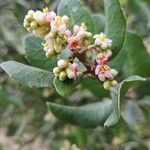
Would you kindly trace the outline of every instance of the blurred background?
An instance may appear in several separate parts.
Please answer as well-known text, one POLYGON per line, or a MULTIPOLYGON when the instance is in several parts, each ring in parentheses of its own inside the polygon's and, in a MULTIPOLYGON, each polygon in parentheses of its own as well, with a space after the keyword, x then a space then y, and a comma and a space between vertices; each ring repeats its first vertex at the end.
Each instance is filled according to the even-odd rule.
MULTIPOLYGON (((150 110, 148 106, 150 106, 150 98, 149 94, 150 86, 147 87, 147 91, 143 91, 144 95, 137 97, 136 92, 131 88, 126 98, 127 100, 123 108, 123 114, 125 122, 121 121, 117 127, 108 129, 102 127, 98 127, 95 129, 85 129, 66 124, 56 119, 48 109, 46 105, 46 101, 53 101, 71 105, 81 105, 92 101, 96 101, 100 98, 107 99, 108 92, 104 91, 106 93, 101 97, 98 90, 96 94, 92 89, 88 89, 78 86, 68 99, 61 98, 54 90, 53 88, 38 89, 25 87, 16 81, 9 78, 0 68, 0 150, 68 150, 150 150, 150 110), (141 99, 144 101, 141 103, 141 99)), ((31 9, 37 10, 47 6, 52 10, 56 10, 59 0, 0 0, 0 63, 7 60, 15 60, 24 63, 29 64, 24 56, 24 39, 28 34, 22 25, 23 19, 28 10, 31 9)), ((124 10, 127 19, 128 29, 133 31, 142 37, 148 52, 150 53, 150 0, 120 0, 122 6, 124 10)), ((92 13, 103 13, 103 5, 102 0, 84 0, 84 2, 88 7, 92 13)), ((92 82, 92 88, 97 89, 92 82)), ((84 83, 85 87, 87 87, 88 83, 84 83)))

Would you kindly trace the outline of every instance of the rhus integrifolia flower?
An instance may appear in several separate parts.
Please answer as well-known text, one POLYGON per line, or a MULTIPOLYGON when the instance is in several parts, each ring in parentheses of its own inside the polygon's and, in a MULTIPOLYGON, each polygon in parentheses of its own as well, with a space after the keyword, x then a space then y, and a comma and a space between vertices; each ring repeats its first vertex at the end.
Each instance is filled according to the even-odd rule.
POLYGON ((89 75, 97 78, 103 85, 105 89, 109 89, 117 84, 117 81, 114 79, 117 74, 116 70, 109 67, 109 61, 112 54, 112 41, 107 35, 103 33, 97 34, 93 36, 92 35, 85 23, 81 23, 81 25, 74 25, 73 29, 70 28, 70 22, 71 22, 69 17, 65 15, 61 16, 57 15, 54 11, 49 11, 47 7, 42 10, 44 11, 36 10, 38 11, 29 10, 25 17, 23 25, 29 32, 33 32, 36 36, 43 39, 42 45, 45 52, 46 57, 49 59, 53 58, 58 59, 57 66, 53 70, 54 75, 60 80, 63 81, 69 79, 76 80, 77 77, 89 75), (82 71, 77 63, 74 63, 76 57, 85 67, 86 71, 82 71), (59 56, 64 52, 64 48, 71 52, 68 56, 63 58, 59 56), (88 53, 92 55, 89 58, 87 54, 88 53), (92 43, 92 37, 95 39, 92 43))

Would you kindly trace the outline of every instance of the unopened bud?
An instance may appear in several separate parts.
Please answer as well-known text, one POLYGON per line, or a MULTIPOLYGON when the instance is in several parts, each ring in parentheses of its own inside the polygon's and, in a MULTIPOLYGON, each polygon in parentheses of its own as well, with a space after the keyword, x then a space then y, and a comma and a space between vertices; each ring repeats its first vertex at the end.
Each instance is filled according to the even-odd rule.
POLYGON ((56 44, 55 43, 54 48, 56 52, 56 53, 60 53, 62 49, 61 45, 56 44))
POLYGON ((49 49, 46 53, 46 57, 50 58, 54 56, 55 55, 55 51, 53 49, 49 49))
POLYGON ((70 79, 71 79, 75 78, 75 74, 70 68, 66 68, 67 77, 70 79))
POLYGON ((119 83, 115 80, 113 80, 111 83, 112 86, 115 86, 119 83))
POLYGON ((58 44, 62 43, 62 39, 58 37, 57 36, 56 41, 58 44))
POLYGON ((35 21, 33 21, 30 23, 30 27, 33 29, 37 29, 38 25, 39 24, 35 21))
POLYGON ((64 33, 60 32, 58 32, 58 36, 63 39, 64 37, 64 33))
POLYGON ((45 26, 40 26, 42 27, 39 27, 34 31, 35 35, 36 35, 42 38, 48 33, 48 31, 45 26))
POLYGON ((68 64, 68 60, 62 59, 60 59, 57 63, 58 67, 61 68, 66 68, 68 64))
POLYGON ((112 46, 111 42, 109 45, 109 48, 113 47, 112 46))
POLYGON ((108 90, 110 89, 111 85, 110 81, 106 80, 103 84, 103 87, 108 90))
POLYGON ((92 38, 92 34, 90 32, 86 32, 86 38, 89 38, 87 39, 92 38))
POLYGON ((111 50, 106 50, 106 54, 109 58, 112 54, 111 50))
POLYGON ((53 70, 54 75, 55 74, 59 74, 61 70, 59 67, 55 67, 53 70))
POLYGON ((56 33, 54 32, 50 32, 48 36, 50 37, 48 38, 52 38, 52 39, 56 37, 56 33))
POLYGON ((35 12, 33 10, 29 10, 28 13, 28 15, 33 15, 35 12))
POLYGON ((107 37, 104 33, 100 33, 100 39, 103 40, 107 38, 107 37))
POLYGON ((30 22, 34 20, 32 16, 30 15, 26 15, 25 18, 26 21, 30 22))
POLYGON ((62 19, 66 25, 67 24, 69 23, 69 19, 68 16, 64 15, 63 17, 62 15, 62 19))
POLYGON ((33 18, 41 25, 45 24, 44 23, 44 13, 38 10, 33 14, 33 18))
POLYGON ((106 43, 102 43, 101 48, 101 49, 105 50, 108 49, 108 44, 106 43))
POLYGON ((66 73, 64 72, 66 71, 61 71, 59 75, 59 80, 64 81, 67 77, 66 73))
POLYGON ((34 30, 30 27, 28 28, 27 29, 28 32, 32 32, 34 30))
POLYGON ((103 53, 99 53, 96 57, 98 59, 103 57, 103 53))
POLYGON ((24 28, 29 28, 30 26, 30 24, 26 21, 25 20, 23 24, 24 28))

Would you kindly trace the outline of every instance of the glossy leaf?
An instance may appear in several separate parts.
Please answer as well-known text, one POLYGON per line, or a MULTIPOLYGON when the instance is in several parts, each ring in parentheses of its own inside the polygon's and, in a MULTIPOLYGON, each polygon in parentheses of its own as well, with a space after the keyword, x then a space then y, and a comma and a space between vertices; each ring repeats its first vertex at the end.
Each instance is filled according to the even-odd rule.
POLYGON ((76 107, 67 106, 51 103, 49 103, 49 105, 50 109, 55 116, 63 121, 77 125, 83 127, 95 127, 99 125, 102 125, 110 113, 112 109, 112 102, 110 101, 102 101, 104 102, 100 102, 87 105, 76 107))
POLYGON ((37 67, 51 71, 52 71, 52 70, 56 64, 56 59, 52 58, 50 59, 45 56, 45 51, 43 49, 42 42, 44 42, 40 39, 34 36, 30 36, 26 38, 25 41, 25 51, 26 57, 29 62, 36 67, 37 67))
POLYGON ((123 12, 120 5, 119 0, 104 0, 105 14, 105 32, 113 41, 113 56, 116 56, 119 52, 123 45, 125 39, 126 27, 126 21, 124 17, 123 12))
POLYGON ((142 81, 146 81, 146 79, 139 76, 132 76, 124 80, 111 90, 111 96, 113 103, 113 110, 110 115, 107 119, 104 124, 105 127, 109 127, 114 125, 119 121, 120 115, 120 104, 121 100, 127 91, 129 87, 138 82, 142 81))
POLYGON ((51 85, 52 85, 54 76, 53 73, 52 73, 48 71, 43 70, 39 68, 33 67, 20 63, 13 61, 9 61, 1 63, 1 66, 4 71, 11 77, 17 80, 21 83, 26 85, 30 87, 47 87, 51 85))
POLYGON ((72 27, 77 24, 79 25, 83 22, 87 25, 88 31, 92 32, 93 34, 94 28, 94 24, 90 13, 87 8, 84 7, 83 3, 79 0, 61 0, 58 6, 58 10, 57 12, 60 16, 65 15, 66 15, 70 18, 70 22, 71 26, 72 27))

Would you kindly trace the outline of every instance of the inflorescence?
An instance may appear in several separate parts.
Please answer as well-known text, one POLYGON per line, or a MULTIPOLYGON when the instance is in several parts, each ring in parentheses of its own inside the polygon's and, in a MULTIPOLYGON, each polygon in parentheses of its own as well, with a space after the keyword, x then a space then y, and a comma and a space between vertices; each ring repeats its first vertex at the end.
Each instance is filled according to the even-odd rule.
POLYGON ((58 60, 57 65, 53 70, 54 75, 59 78, 59 80, 63 81, 67 79, 75 79, 80 76, 89 75, 103 83, 104 89, 109 89, 117 84, 117 81, 113 79, 117 74, 116 70, 109 67, 108 63, 109 59, 112 54, 111 47, 112 49, 112 40, 107 37, 104 33, 97 34, 93 36, 91 32, 89 32, 87 27, 85 23, 81 23, 81 25, 75 25, 71 31, 69 27, 70 23, 69 17, 65 15, 63 16, 59 16, 53 11, 49 11, 48 8, 44 8, 43 11, 36 10, 38 11, 29 10, 27 14, 24 19, 23 25, 29 32, 33 32, 37 37, 44 39, 43 48, 45 52, 46 57, 50 58, 55 57, 62 52, 66 47, 71 52, 68 58, 58 60), (83 71, 78 64, 73 61, 77 58, 85 67, 87 71, 83 71), (88 56, 89 52, 92 56, 90 57, 88 56))

